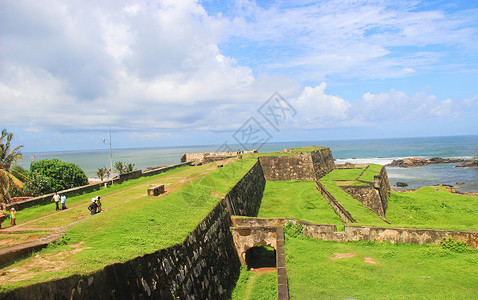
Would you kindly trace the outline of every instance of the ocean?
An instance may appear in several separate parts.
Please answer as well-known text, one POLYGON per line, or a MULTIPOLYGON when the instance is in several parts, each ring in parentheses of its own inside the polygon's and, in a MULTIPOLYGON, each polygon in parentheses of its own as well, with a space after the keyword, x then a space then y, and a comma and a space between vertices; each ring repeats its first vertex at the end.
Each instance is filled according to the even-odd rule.
MULTIPOLYGON (((313 145, 330 147, 337 164, 348 162, 353 163, 374 163, 385 165, 396 159, 409 157, 428 158, 436 157, 469 159, 478 154, 478 136, 455 136, 450 137, 395 138, 387 139, 312 141, 288 142, 277 142, 264 144, 259 148, 259 152, 266 152, 281 151, 286 148, 292 148, 313 145)), ((395 185, 397 181, 407 183, 409 188, 440 184, 454 185, 459 192, 478 192, 478 168, 454 168, 455 164, 439 164, 408 168, 386 167, 393 188, 399 190, 395 185), (465 182, 457 186, 457 182, 465 182)), ((184 153, 213 152, 218 150, 219 145, 149 148, 113 149, 113 162, 121 161, 135 164, 135 168, 144 170, 148 167, 164 166, 179 163, 181 157, 184 153)), ((31 161, 56 158, 79 165, 90 179, 95 180, 97 169, 110 166, 109 150, 84 150, 82 151, 49 152, 37 153, 23 153, 23 160, 18 164, 28 169, 31 161)), ((241 149, 240 145, 229 145, 233 149, 241 149)))

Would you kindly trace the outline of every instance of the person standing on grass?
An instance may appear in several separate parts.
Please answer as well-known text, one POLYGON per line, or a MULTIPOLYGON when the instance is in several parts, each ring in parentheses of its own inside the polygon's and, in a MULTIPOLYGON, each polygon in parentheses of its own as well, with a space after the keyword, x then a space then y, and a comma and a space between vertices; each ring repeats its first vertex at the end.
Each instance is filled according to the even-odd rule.
POLYGON ((60 198, 60 194, 59 196, 57 192, 55 192, 55 194, 53 196, 51 201, 54 201, 56 205, 56 211, 60 210, 59 206, 60 198))
POLYGON ((61 210, 63 210, 67 209, 66 204, 66 197, 63 193, 60 197, 61 206, 61 210))
POLYGON ((100 213, 102 210, 101 205, 102 207, 101 200, 100 201, 101 197, 99 196, 97 196, 96 199, 97 209, 97 213, 100 213))
POLYGON ((15 226, 16 224, 16 211, 14 207, 13 206, 10 210, 10 217, 11 219, 10 226, 15 226))
POLYGON ((96 197, 94 197, 93 199, 92 197, 92 202, 88 207, 89 211, 90 209, 91 215, 93 215, 97 213, 98 206, 96 202, 96 197))

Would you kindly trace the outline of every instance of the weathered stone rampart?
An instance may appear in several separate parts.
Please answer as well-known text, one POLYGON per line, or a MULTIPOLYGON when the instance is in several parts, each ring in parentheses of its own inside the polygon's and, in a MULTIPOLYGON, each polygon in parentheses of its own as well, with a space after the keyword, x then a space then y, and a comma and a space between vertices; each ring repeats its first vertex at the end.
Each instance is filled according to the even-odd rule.
POLYGON ((374 212, 380 217, 385 218, 385 213, 383 209, 381 198, 378 189, 376 189, 372 186, 368 185, 362 186, 341 186, 342 189, 349 194, 354 198, 361 202, 364 206, 368 208, 374 212))
POLYGON ((260 164, 256 163, 251 169, 231 190, 205 218, 186 238, 184 242, 165 249, 161 249, 153 253, 138 257, 126 262, 107 266, 103 269, 87 275, 77 275, 16 289, 6 294, 0 294, 0 298, 5 299, 143 299, 147 298, 160 299, 228 299, 240 272, 240 261, 234 246, 232 235, 230 230, 231 222, 231 206, 235 208, 240 215, 256 215, 260 205, 265 184, 265 180, 260 164))
POLYGON ((229 158, 238 156, 239 155, 247 153, 256 153, 259 151, 257 150, 249 150, 245 151, 237 151, 219 152, 215 152, 193 153, 186 153, 182 156, 180 161, 183 162, 205 162, 205 163, 229 158))
POLYGON ((240 265, 229 228, 231 224, 229 211, 224 198, 182 243, 177 245, 135 258, 124 263, 119 263, 107 266, 103 269, 87 275, 75 275, 65 278, 20 288, 1 296, 2 299, 143 299, 147 298, 160 299, 227 299, 239 275, 240 265))
POLYGON ((259 158, 266 180, 271 181, 312 181, 320 178, 330 172, 335 168, 335 163, 329 148, 323 148, 310 152, 303 152, 299 153, 295 156, 279 156, 261 157, 259 158))
POLYGON ((333 157, 331 152, 329 148, 324 148, 317 150, 310 153, 312 160, 316 177, 316 181, 330 172, 335 169, 335 165, 333 157))
POLYGON ((424 244, 438 244, 446 238, 451 237, 458 241, 465 241, 468 246, 478 249, 478 231, 465 231, 445 230, 429 229, 407 228, 379 227, 350 225, 345 224, 345 230, 341 232, 336 231, 336 226, 327 224, 316 224, 292 218, 265 219, 263 218, 233 218, 233 224, 237 226, 253 226, 257 224, 264 227, 271 226, 278 226, 283 225, 289 222, 302 225, 304 234, 310 237, 339 242, 350 241, 385 241, 393 243, 424 244))
POLYGON ((232 215, 245 216, 256 216, 259 210, 266 182, 262 168, 259 162, 256 163, 245 175, 231 190, 225 197, 232 215))
POLYGON ((295 180, 299 181, 310 181, 315 180, 315 172, 310 154, 304 154, 306 155, 288 156, 282 156, 260 157, 259 160, 263 170, 266 181, 291 181, 295 180))

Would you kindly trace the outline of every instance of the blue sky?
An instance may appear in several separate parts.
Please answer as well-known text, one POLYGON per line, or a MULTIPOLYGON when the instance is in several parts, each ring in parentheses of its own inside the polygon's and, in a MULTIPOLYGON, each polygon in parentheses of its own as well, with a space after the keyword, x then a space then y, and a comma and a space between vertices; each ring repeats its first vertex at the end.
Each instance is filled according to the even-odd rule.
POLYGON ((113 133, 113 146, 120 148, 151 147, 235 143, 240 132, 252 123, 262 129, 271 142, 286 141, 461 135, 478 135, 478 1, 247 1, 191 0, 175 1, 53 1, 8 0, 0 2, 0 127, 15 133, 15 143, 24 145, 23 152, 93 149, 103 149, 102 139, 113 133), (271 97, 292 108, 274 127, 260 111, 271 97))

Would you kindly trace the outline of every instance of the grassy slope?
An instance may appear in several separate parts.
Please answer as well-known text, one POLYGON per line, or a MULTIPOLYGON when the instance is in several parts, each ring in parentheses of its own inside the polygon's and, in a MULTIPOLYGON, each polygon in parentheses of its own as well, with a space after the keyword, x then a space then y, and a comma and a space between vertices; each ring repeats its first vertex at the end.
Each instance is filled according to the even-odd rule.
POLYGON ((324 185, 325 189, 331 193, 336 199, 346 210, 350 212, 354 219, 360 224, 366 225, 383 226, 388 225, 383 221, 373 212, 367 208, 364 207, 361 202, 360 202, 344 191, 336 184, 336 181, 326 180, 321 179, 320 182, 324 185))
MULTIPOLYGON (((178 191, 160 197, 144 196, 125 204, 119 208, 99 214, 74 226, 70 227, 70 231, 58 242, 39 252, 39 256, 48 255, 62 251, 71 251, 70 245, 82 242, 83 251, 66 256, 69 261, 67 270, 47 273, 39 272, 31 279, 16 283, 9 283, 1 286, 0 291, 4 291, 28 284, 64 277, 77 273, 86 273, 100 269, 109 263, 122 262, 144 254, 182 242, 189 232, 193 230, 218 202, 221 195, 227 193, 234 185, 252 166, 257 161, 253 159, 244 159, 217 169, 195 181, 184 183, 178 191)), ((212 165, 211 163, 197 168, 202 171, 212 165)), ((20 265, 28 259, 24 259, 11 266, 20 265)), ((146 193, 143 186, 141 193, 146 193)))
POLYGON ((249 157, 256 158, 261 157, 278 156, 295 156, 298 154, 283 152, 271 152, 269 153, 253 153, 243 154, 244 157, 249 157))
POLYGON ((247 270, 245 266, 241 268, 241 272, 238 280, 232 294, 232 300, 265 300, 269 299, 272 300, 277 299, 277 272, 266 273, 262 274, 257 274, 247 270))
POLYGON ((362 172, 366 168, 357 168, 355 169, 337 169, 333 170, 329 173, 322 177, 321 180, 331 180, 350 181, 354 181, 362 172))
POLYGON ((478 254, 476 250, 471 253, 456 253, 443 250, 437 245, 419 245, 360 242, 338 243, 306 238, 286 238, 286 251, 287 269, 291 299, 447 299, 476 299, 478 295, 478 274, 476 270, 478 266, 478 254), (340 259, 334 261, 329 258, 335 253, 356 253, 356 257, 340 259), (365 257, 371 257, 379 264, 376 265, 363 262, 365 257))
POLYGON ((324 149, 325 149, 325 147, 313 146, 306 146, 308 147, 304 147, 291 149, 290 150, 297 152, 307 152, 309 153, 317 150, 324 149))
POLYGON ((264 194, 259 212, 258 217, 269 218, 286 217, 295 218, 315 223, 326 224, 336 224, 339 229, 344 228, 340 219, 335 213, 329 204, 316 188, 314 181, 304 182, 291 182, 267 181, 264 194))
MULTIPOLYGON (((68 208, 85 203, 89 203, 94 196, 99 196, 104 197, 113 193, 123 191, 141 184, 144 184, 151 181, 165 177, 178 172, 183 172, 187 170, 188 173, 197 171, 192 167, 188 166, 184 166, 179 168, 167 171, 164 173, 149 177, 144 177, 139 179, 127 181, 121 184, 115 184, 107 188, 101 186, 100 190, 68 198, 66 202, 68 208)), ((19 224, 48 215, 55 211, 55 205, 53 201, 48 205, 38 205, 22 210, 17 213, 17 224, 19 224)), ((61 226, 59 225, 53 225, 56 223, 52 221, 50 226, 61 226)))
POLYGON ((386 213, 387 219, 391 222, 393 227, 409 227, 460 230, 478 230, 478 197, 474 197, 450 193, 446 189, 439 187, 423 187, 416 191, 402 192, 392 192, 388 202, 388 209, 386 213))
POLYGON ((383 166, 382 165, 374 164, 369 164, 369 166, 367 169, 358 179, 366 181, 373 182, 374 180, 374 175, 379 174, 383 166))

